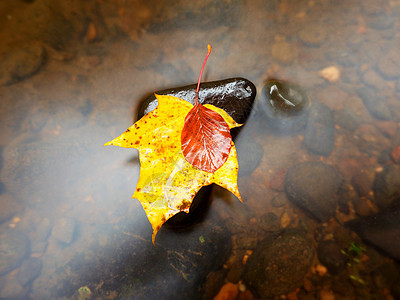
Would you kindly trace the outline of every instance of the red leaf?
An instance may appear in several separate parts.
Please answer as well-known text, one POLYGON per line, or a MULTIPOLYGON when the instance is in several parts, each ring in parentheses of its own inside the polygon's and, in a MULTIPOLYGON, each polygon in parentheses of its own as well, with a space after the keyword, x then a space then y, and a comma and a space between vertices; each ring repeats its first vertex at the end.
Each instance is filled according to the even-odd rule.
POLYGON ((206 172, 213 173, 221 167, 228 158, 230 151, 232 138, 230 132, 229 126, 221 115, 197 102, 187 115, 184 124, 181 135, 181 148, 184 156, 187 161, 194 166, 206 172))

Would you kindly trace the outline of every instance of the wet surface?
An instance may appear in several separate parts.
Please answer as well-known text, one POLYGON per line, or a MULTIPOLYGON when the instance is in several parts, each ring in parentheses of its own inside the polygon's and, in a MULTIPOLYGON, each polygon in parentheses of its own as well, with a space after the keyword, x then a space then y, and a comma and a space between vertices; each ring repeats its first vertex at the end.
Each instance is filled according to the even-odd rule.
POLYGON ((400 88, 400 18, 400 1, 243 1, 204 1, 196 4, 183 1, 78 1, 20 0, 0 2, 0 279, 0 298, 11 299, 101 299, 208 299, 229 294, 230 299, 253 299, 285 296, 291 299, 341 299, 400 298, 399 238, 400 88), (244 204, 227 191, 214 186, 211 199, 197 200, 192 221, 168 222, 158 234, 155 247, 151 241, 152 229, 139 202, 131 198, 138 180, 140 164, 136 150, 102 146, 136 121, 141 101, 156 91, 195 84, 209 42, 213 47, 202 81, 214 81, 242 76, 255 84, 258 96, 246 124, 236 134, 239 164, 239 188, 244 204), (299 112, 272 117, 260 95, 268 79, 294 84, 307 94, 310 103, 299 112), (248 275, 260 270, 267 270, 262 277, 248 275), (297 260, 300 254, 305 257, 300 268, 297 260))

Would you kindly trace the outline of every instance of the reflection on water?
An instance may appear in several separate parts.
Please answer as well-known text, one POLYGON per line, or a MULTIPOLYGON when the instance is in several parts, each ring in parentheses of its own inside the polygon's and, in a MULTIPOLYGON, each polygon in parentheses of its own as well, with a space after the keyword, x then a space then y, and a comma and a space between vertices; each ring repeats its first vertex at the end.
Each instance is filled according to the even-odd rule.
POLYGON ((399 1, 350 1, 335 3, 328 1, 205 1, 198 5, 177 0, 161 4, 157 1, 71 1, 21 0, 0 2, 0 125, 0 181, 0 298, 15 299, 93 298, 176 299, 208 299, 225 292, 241 299, 268 298, 283 295, 301 298, 337 298, 400 297, 400 254, 398 200, 400 196, 400 70, 399 1), (140 204, 131 197, 138 179, 140 164, 135 150, 101 146, 133 124, 140 100, 155 91, 195 83, 207 43, 214 45, 204 81, 243 76, 256 84, 258 94, 252 114, 236 138, 239 160, 239 189, 245 204, 224 190, 214 186, 212 201, 205 197, 192 212, 195 223, 180 227, 172 221, 165 225, 158 234, 155 248, 151 241, 151 227, 140 204), (268 114, 261 95, 264 83, 270 79, 281 80, 299 87, 307 93, 311 103, 302 117, 289 124, 268 114))

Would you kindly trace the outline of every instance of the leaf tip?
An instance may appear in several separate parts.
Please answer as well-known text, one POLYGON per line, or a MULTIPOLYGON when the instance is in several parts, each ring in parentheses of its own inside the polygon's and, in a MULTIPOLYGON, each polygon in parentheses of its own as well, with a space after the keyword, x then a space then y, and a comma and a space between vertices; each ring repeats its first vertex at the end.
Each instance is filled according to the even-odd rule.
POLYGON ((110 142, 105 143, 103 146, 113 145, 113 141, 108 141, 110 142))

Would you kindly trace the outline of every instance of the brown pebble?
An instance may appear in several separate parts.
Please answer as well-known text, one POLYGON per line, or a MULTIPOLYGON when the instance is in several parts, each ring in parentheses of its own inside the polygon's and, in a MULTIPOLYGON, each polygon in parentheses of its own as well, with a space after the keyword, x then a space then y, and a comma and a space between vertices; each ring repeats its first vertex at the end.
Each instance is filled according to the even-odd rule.
POLYGON ((320 264, 318 264, 315 268, 315 269, 319 276, 324 276, 327 272, 327 268, 324 266, 320 264))
POLYGON ((239 295, 238 299, 241 300, 253 300, 254 298, 253 294, 248 290, 243 291, 245 292, 240 292, 239 295))
POLYGON ((92 22, 90 23, 89 23, 86 33, 86 39, 88 42, 92 42, 95 41, 97 35, 96 28, 92 22))
POLYGON ((391 153, 391 155, 393 159, 395 162, 396 163, 400 163, 400 145, 399 145, 393 149, 391 153))
POLYGON ((371 214, 371 209, 368 204, 366 199, 363 197, 356 199, 353 204, 354 204, 354 208, 356 212, 359 216, 366 216, 371 214))
POLYGON ((304 286, 303 284, 304 289, 308 292, 312 291, 313 286, 311 280, 310 280, 306 278, 304 280, 304 286))
POLYGON ((319 71, 318 74, 325 79, 330 82, 335 82, 339 80, 340 78, 340 70, 335 66, 329 66, 319 71))
POLYGON ((280 222, 281 227, 284 228, 288 227, 290 225, 291 221, 290 217, 287 212, 284 212, 281 217, 280 222))
POLYGON ((238 295, 239 290, 238 289, 238 285, 229 282, 222 286, 222 287, 218 293, 214 298, 214 300, 235 300, 238 295))

